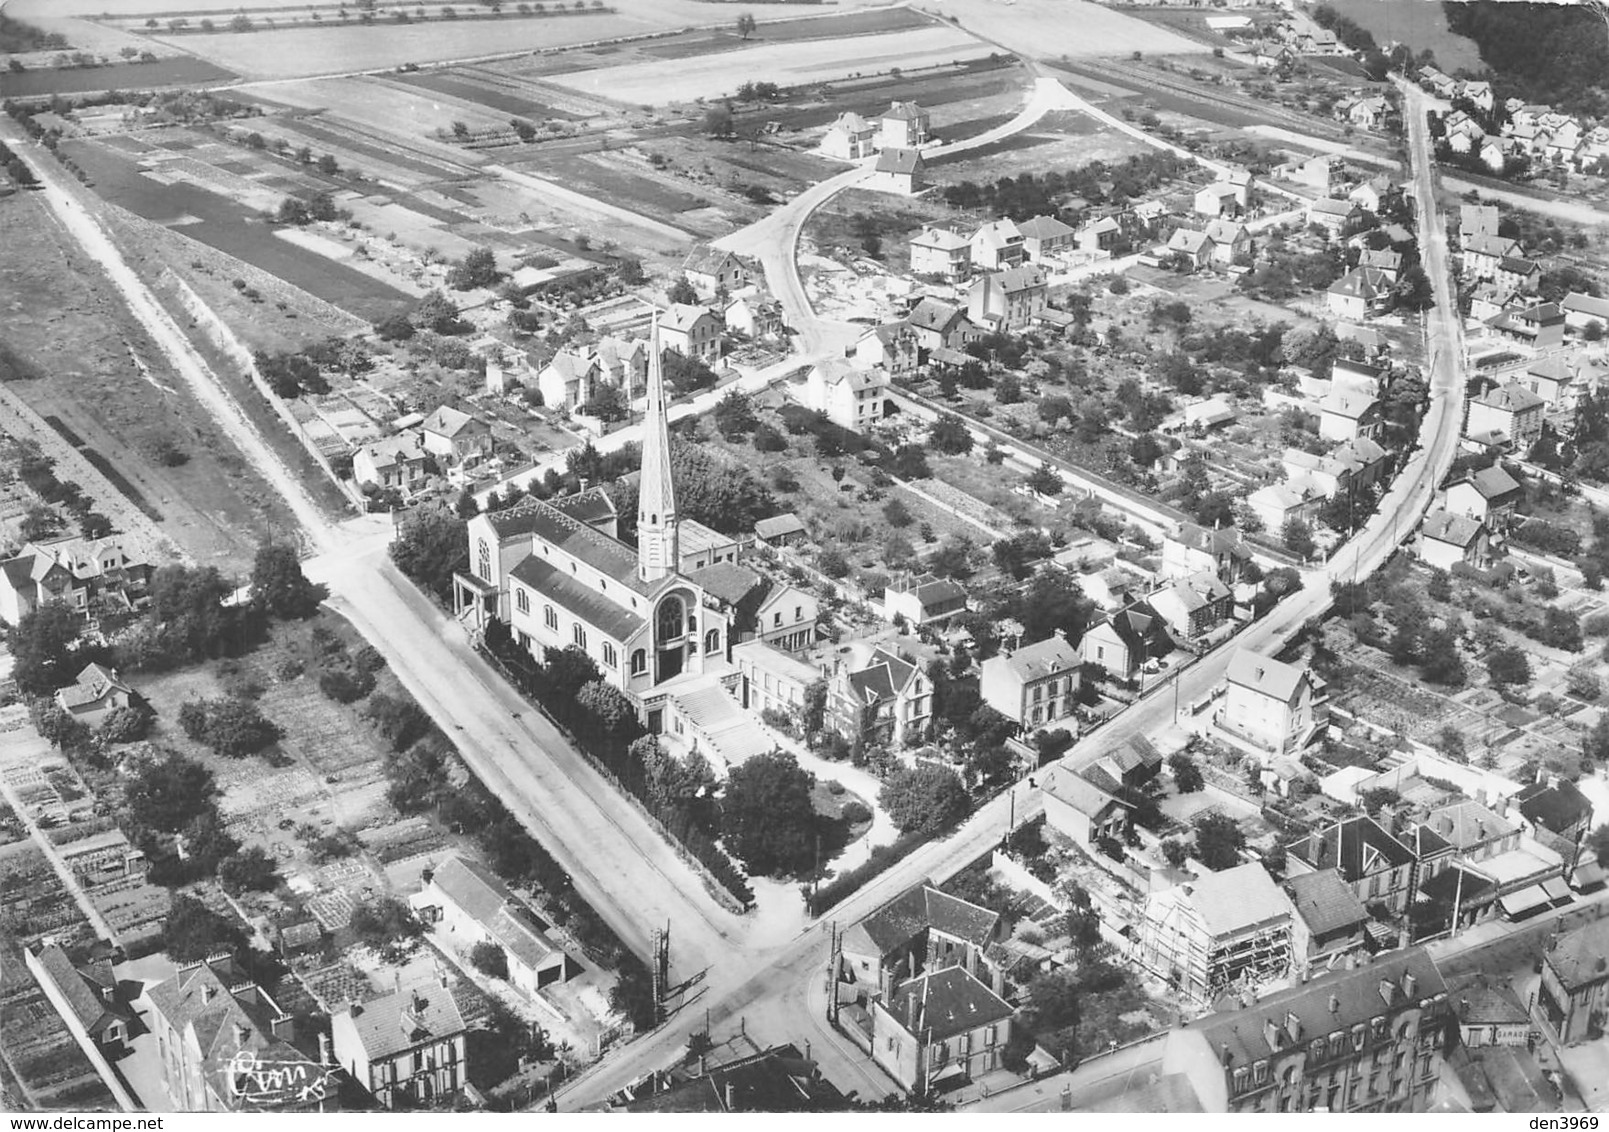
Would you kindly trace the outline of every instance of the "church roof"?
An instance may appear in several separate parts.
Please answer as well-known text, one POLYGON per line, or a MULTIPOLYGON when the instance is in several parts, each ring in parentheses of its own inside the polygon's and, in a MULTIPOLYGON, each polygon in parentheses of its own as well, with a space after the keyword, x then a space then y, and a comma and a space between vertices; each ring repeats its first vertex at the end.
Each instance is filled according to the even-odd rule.
MULTIPOLYGON (((511 577, 535 591, 539 597, 564 609, 582 623, 593 627, 615 640, 625 642, 645 624, 642 616, 616 604, 556 567, 552 562, 532 554, 513 568, 511 577)), ((636 580, 634 559, 629 577, 636 580)))

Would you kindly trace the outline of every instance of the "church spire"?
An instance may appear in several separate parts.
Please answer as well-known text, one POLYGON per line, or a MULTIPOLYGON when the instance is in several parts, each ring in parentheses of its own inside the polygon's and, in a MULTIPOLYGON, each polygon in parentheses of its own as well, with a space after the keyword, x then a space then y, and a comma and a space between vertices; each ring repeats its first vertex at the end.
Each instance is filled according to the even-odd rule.
POLYGON ((645 581, 654 581, 676 572, 679 564, 678 523, 670 463, 667 405, 662 370, 662 359, 656 313, 651 327, 638 514, 638 576, 645 581))

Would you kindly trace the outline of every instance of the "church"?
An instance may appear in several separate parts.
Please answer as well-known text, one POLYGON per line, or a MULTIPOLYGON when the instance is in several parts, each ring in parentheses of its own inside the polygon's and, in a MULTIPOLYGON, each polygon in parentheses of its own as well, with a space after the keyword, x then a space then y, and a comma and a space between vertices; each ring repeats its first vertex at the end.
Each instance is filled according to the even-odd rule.
POLYGON ((459 621, 473 632, 481 632, 491 618, 505 622, 515 640, 538 657, 574 645, 594 660, 605 679, 637 702, 645 725, 656 733, 673 726, 677 697, 713 689, 734 670, 729 658, 736 603, 698 581, 716 564, 736 564, 740 544, 678 514, 671 468, 666 396, 656 324, 650 350, 635 549, 618 537, 616 508, 604 487, 549 501, 527 499, 505 510, 478 515, 467 523, 471 570, 455 575, 454 605, 459 621))

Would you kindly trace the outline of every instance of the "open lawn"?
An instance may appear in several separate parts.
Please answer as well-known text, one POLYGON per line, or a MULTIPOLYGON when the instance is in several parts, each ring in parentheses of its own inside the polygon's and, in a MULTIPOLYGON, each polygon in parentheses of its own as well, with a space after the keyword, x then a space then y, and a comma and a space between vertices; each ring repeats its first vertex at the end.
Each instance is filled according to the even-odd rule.
POLYGON ((138 163, 95 142, 68 141, 61 148, 85 169, 101 196, 147 219, 182 228, 183 235, 239 258, 287 282, 370 322, 379 320, 409 301, 411 297, 362 273, 274 238, 271 227, 238 203, 187 183, 163 184, 146 175, 138 163))
POLYGON ((27 366, 7 387, 39 412, 63 421, 162 514, 162 530, 198 561, 236 572, 247 566, 258 542, 273 533, 287 534, 294 526, 277 497, 191 399, 137 323, 73 245, 61 239, 39 201, 28 195, 0 201, 0 227, 6 231, 6 254, 0 257, 0 338, 27 366), (168 441, 187 459, 171 466, 157 458, 157 444, 168 441))
POLYGON ((173 86, 196 87, 216 85, 234 80, 237 76, 232 72, 201 58, 180 55, 145 63, 119 63, 88 68, 44 69, 36 67, 22 72, 0 71, 0 96, 5 98, 113 90, 149 89, 173 86))
POLYGON ((765 80, 791 87, 858 74, 904 70, 986 56, 994 49, 955 29, 936 27, 899 33, 855 37, 849 49, 836 39, 783 44, 762 44, 703 58, 635 63, 552 77, 554 83, 633 104, 658 105, 731 94, 747 80, 765 80))
MULTIPOLYGON (((1076 169, 1098 160, 1114 165, 1136 154, 1150 152, 1150 147, 1124 133, 1103 126, 1086 115, 1070 112, 1054 112, 1026 131, 975 151, 966 151, 954 160, 935 162, 928 167, 930 180, 936 184, 955 184, 965 181, 983 183, 1025 172, 1043 173, 1049 170, 1076 169)), ((968 128, 969 133, 982 132, 968 128)))
POLYGON ((507 130, 509 114, 397 81, 396 76, 359 76, 310 79, 246 88, 257 100, 305 110, 319 110, 338 124, 349 124, 373 136, 402 138, 412 148, 448 161, 474 166, 481 161, 469 150, 435 138, 439 130, 445 136, 459 120, 472 130, 507 130))

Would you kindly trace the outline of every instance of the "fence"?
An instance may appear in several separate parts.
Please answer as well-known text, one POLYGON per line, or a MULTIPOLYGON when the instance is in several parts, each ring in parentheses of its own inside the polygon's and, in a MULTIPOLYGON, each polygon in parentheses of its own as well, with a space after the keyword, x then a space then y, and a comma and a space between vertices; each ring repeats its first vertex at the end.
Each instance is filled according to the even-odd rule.
POLYGON ((655 832, 696 874, 714 899, 729 911, 742 915, 750 908, 721 884, 710 870, 688 850, 642 803, 611 770, 578 741, 572 732, 549 711, 546 706, 525 690, 518 677, 501 660, 481 645, 477 650, 561 735, 569 745, 633 807, 655 832))

